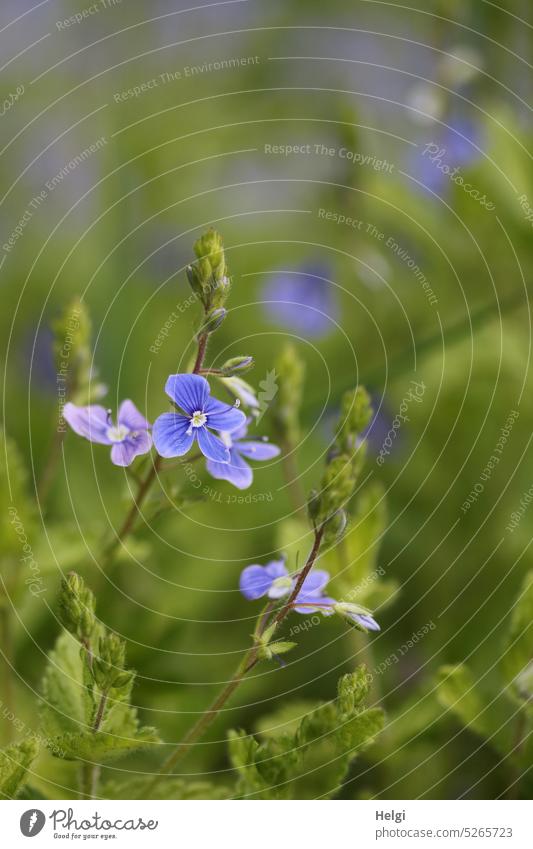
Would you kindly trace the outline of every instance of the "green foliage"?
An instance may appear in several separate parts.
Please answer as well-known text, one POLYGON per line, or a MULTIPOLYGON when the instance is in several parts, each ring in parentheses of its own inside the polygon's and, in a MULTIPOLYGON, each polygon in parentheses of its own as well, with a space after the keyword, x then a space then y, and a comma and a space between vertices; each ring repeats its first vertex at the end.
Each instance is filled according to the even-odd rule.
POLYGON ((66 399, 78 405, 93 403, 105 394, 107 388, 97 382, 97 373, 92 361, 91 340, 91 321, 88 309, 80 297, 76 297, 69 302, 60 316, 53 322, 54 340, 54 355, 57 373, 64 380, 66 399))
POLYGON ((58 637, 54 650, 51 652, 42 685, 41 720, 48 747, 55 757, 94 763, 103 763, 121 757, 158 742, 159 738, 154 729, 140 726, 136 710, 130 703, 134 672, 125 669, 125 643, 114 634, 107 632, 94 618, 94 598, 79 576, 71 575, 63 581, 61 591, 61 605, 63 620, 70 628, 58 637))
POLYGON ((292 446, 298 443, 300 436, 299 414, 302 400, 305 371, 305 365, 293 345, 287 344, 281 351, 274 363, 274 367, 278 382, 278 390, 273 400, 272 406, 273 420, 280 442, 292 446))
POLYGON ((326 703, 312 709, 300 718, 283 714, 268 719, 262 742, 242 731, 231 731, 229 737, 229 750, 231 763, 238 773, 237 796, 270 799, 312 798, 316 796, 332 796, 340 787, 353 758, 371 743, 383 727, 383 712, 379 709, 364 709, 363 702, 370 688, 365 667, 360 667, 356 672, 340 678, 338 698, 333 702, 326 703))
POLYGON ((29 738, 21 742, 16 743, 0 751, 0 798, 7 799, 17 798, 22 790, 27 778, 28 771, 39 750, 38 742, 33 738, 29 738))
MULTIPOLYGON (((232 789, 221 785, 216 785, 206 781, 191 781, 170 776, 159 781, 157 797, 168 800, 212 800, 229 799, 232 795, 232 789)), ((146 778, 134 778, 121 781, 112 781, 102 785, 101 792, 105 799, 133 799, 141 797, 146 787, 146 778)))
POLYGON ((527 670, 533 662, 533 570, 526 575, 522 589, 515 604, 507 636, 502 664, 502 669, 505 680, 511 685, 519 697, 524 697, 524 688, 526 697, 533 698, 533 688, 527 683, 528 677, 527 670))
POLYGON ((528 573, 514 608, 509 628, 505 637, 504 655, 493 679, 487 680, 488 676, 482 676, 478 680, 466 665, 446 666, 441 669, 437 686, 438 701, 456 716, 462 725, 482 738, 508 763, 512 778, 515 772, 530 767, 533 748, 531 741, 533 726, 532 680, 533 632, 531 626, 531 619, 533 608, 533 573, 528 573))
POLYGON ((3 426, 0 435, 0 539, 3 559, 7 555, 21 558, 25 553, 23 549, 24 544, 30 542, 35 523, 35 506, 29 495, 28 488, 28 477, 26 467, 15 442, 5 434, 5 430, 3 426))

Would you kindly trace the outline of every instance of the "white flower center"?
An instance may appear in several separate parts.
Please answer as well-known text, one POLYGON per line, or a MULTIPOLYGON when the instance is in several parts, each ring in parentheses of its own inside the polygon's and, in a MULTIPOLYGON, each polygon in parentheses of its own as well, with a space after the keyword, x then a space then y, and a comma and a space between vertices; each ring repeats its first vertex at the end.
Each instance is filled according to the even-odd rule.
POLYGON ((198 428, 204 426, 207 420, 207 417, 205 413, 201 411, 197 411, 193 413, 193 414, 190 420, 191 427, 198 428))
POLYGON ((277 589, 290 590, 292 587, 292 579, 288 576, 280 576, 273 581, 271 586, 277 589))
POLYGON ((130 432, 130 430, 124 425, 119 424, 119 425, 109 427, 106 432, 107 436, 112 442, 117 443, 123 442, 130 432))

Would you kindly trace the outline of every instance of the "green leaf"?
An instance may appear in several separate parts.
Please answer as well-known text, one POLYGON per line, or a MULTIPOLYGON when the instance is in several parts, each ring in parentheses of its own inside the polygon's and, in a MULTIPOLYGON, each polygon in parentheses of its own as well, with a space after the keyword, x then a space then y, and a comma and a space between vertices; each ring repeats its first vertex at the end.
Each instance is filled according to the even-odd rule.
MULTIPOLYGON (((189 781, 171 776, 159 780, 156 798, 168 800, 211 800, 230 799, 233 794, 233 789, 224 786, 202 781, 189 781)), ((135 778, 119 781, 114 781, 104 784, 101 789, 100 794, 104 799, 123 799, 128 800, 138 798, 146 786, 146 778, 135 778)))
POLYGON ((533 571, 529 571, 525 578, 522 590, 515 604, 507 636, 505 651, 502 661, 502 669, 507 682, 513 683, 516 691, 523 696, 519 678, 531 664, 533 660, 533 571))
POLYGON ((13 799, 17 797, 26 780, 28 771, 39 750, 39 743, 33 738, 29 738, 21 742, 12 745, 0 751, 0 798, 13 799))
POLYGON ((122 757, 147 746, 161 742, 154 728, 144 727, 131 736, 119 736, 100 731, 96 733, 69 733, 58 736, 48 741, 48 745, 55 755, 66 760, 80 760, 100 763, 122 757))
POLYGON ((465 727, 485 739, 502 754, 506 754, 512 746, 514 721, 513 717, 516 707, 506 694, 488 688, 484 690, 479 682, 475 681, 471 671, 464 665, 446 666, 441 668, 437 685, 437 697, 441 705, 453 712, 465 727))
POLYGON ((79 733, 90 727, 94 711, 94 700, 92 695, 91 682, 84 669, 86 665, 82 658, 82 649, 74 637, 64 630, 57 640, 54 649, 50 654, 42 684, 41 719, 45 735, 52 738, 67 733, 79 733))
POLYGON ((361 704, 368 691, 369 685, 365 668, 361 667, 356 673, 343 676, 339 682, 339 699, 306 711, 299 702, 292 713, 286 706, 261 724, 263 741, 259 743, 243 731, 230 733, 230 759, 239 776, 236 795, 264 799, 314 798, 333 794, 338 790, 355 755, 371 743, 382 728, 384 719, 380 709, 364 710, 361 704))

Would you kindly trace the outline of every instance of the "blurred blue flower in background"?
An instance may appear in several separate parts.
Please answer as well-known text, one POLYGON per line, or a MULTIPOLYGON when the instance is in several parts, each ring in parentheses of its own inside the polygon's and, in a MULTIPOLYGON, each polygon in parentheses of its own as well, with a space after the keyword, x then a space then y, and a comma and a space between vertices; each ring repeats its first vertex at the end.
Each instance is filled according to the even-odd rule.
POLYGON ((439 194, 451 190, 452 180, 438 165, 446 165, 450 170, 467 168, 478 161, 481 156, 479 148, 482 142, 482 135, 478 123, 465 118, 455 119, 448 119, 449 126, 443 127, 435 134, 435 138, 427 139, 424 143, 419 145, 412 162, 414 176, 422 183, 424 188, 439 194))
POLYGON ((334 322, 338 315, 338 303, 331 279, 330 269, 318 265, 304 265, 298 270, 285 271, 274 274, 265 284, 262 295, 266 314, 272 322, 311 338, 322 338, 334 329, 334 322))

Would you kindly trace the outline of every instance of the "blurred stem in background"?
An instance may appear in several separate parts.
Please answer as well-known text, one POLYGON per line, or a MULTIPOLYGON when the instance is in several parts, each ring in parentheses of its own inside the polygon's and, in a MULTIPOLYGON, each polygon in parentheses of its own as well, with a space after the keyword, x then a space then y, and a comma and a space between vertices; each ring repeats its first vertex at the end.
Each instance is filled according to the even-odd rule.
POLYGON ((305 510, 306 494, 303 488, 296 461, 296 452, 301 436, 299 420, 299 412, 302 402, 305 373, 305 365, 303 361, 298 355, 293 345, 289 344, 281 352, 274 365, 274 369, 278 382, 278 390, 272 405, 274 426, 276 438, 282 449, 282 465, 290 502, 294 511, 298 513, 305 510))

